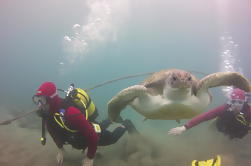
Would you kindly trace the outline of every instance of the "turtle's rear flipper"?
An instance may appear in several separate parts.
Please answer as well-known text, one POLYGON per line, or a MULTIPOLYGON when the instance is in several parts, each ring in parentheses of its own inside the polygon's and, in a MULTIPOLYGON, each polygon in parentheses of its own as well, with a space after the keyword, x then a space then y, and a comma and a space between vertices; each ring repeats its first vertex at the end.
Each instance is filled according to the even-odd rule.
POLYGON ((115 121, 115 122, 119 123, 123 123, 124 119, 123 121, 123 118, 119 115, 115 121))
POLYGON ((139 134, 138 130, 136 128, 132 122, 131 120, 127 119, 125 120, 124 120, 122 124, 124 125, 127 130, 129 134, 139 134))

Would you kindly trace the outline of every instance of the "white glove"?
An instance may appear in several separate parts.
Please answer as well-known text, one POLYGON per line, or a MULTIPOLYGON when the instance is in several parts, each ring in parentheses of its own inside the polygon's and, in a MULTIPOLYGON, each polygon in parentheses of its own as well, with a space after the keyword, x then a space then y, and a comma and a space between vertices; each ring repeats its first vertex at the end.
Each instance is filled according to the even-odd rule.
POLYGON ((94 159, 91 159, 86 156, 83 160, 83 166, 93 166, 94 159))
POLYGON ((183 133, 185 130, 186 132, 186 127, 185 126, 181 126, 179 127, 173 128, 168 131, 168 134, 171 135, 179 135, 183 133))
POLYGON ((62 148, 58 150, 58 153, 56 157, 58 164, 62 164, 63 163, 64 153, 64 148, 62 148))

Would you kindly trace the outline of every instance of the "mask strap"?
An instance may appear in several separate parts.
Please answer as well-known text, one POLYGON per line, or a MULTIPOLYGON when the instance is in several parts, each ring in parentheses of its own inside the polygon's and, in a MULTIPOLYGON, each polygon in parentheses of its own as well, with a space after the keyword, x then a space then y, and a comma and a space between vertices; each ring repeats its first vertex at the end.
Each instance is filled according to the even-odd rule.
POLYGON ((57 90, 55 93, 48 97, 53 98, 58 95, 57 92, 57 90))

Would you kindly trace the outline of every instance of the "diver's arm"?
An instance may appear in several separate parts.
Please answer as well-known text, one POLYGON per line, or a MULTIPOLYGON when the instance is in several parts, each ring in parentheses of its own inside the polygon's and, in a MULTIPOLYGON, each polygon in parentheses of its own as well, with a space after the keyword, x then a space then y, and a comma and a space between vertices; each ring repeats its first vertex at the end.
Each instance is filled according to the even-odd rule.
POLYGON ((86 140, 88 149, 87 152, 87 157, 89 160, 93 160, 94 157, 97 149, 98 140, 98 136, 95 131, 92 125, 87 121, 85 117, 80 111, 80 110, 74 107, 69 107, 66 112, 66 119, 70 126, 81 133, 86 140))
POLYGON ((171 129, 168 132, 168 134, 173 135, 178 135, 182 133, 188 129, 193 127, 201 123, 202 122, 212 119, 220 115, 226 110, 228 106, 225 104, 223 105, 222 105, 218 107, 207 112, 205 112, 195 117, 186 123, 185 125, 171 129))
POLYGON ((64 153, 65 151, 63 147, 58 149, 58 153, 56 157, 58 164, 62 164, 63 162, 64 157, 64 153))
POLYGON ((87 157, 85 157, 83 161, 83 166, 93 166, 93 164, 94 160, 87 157))
POLYGON ((49 133, 53 139, 58 148, 58 152, 56 157, 58 164, 62 164, 63 163, 64 155, 64 151, 63 144, 64 144, 63 140, 62 140, 60 135, 56 129, 52 127, 51 128, 51 124, 47 122, 47 129, 49 133))
POLYGON ((49 133, 53 139, 53 140, 59 149, 63 148, 64 141, 62 140, 60 135, 59 132, 60 131, 58 131, 50 125, 53 125, 48 122, 46 123, 47 129, 49 133))
POLYGON ((205 121, 211 120, 211 119, 215 118, 220 115, 225 111, 226 111, 226 110, 228 106, 225 104, 220 106, 219 106, 213 109, 203 113, 195 117, 189 121, 184 125, 186 129, 189 129, 205 121))

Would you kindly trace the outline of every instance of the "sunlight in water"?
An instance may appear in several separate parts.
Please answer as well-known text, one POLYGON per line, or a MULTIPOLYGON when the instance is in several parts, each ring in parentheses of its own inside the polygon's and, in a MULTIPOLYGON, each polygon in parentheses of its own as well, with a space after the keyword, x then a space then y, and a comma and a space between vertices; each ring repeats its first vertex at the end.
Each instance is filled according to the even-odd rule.
MULTIPOLYGON (((229 29, 229 22, 231 18, 230 15, 229 5, 229 1, 227 0, 218 0, 214 1, 216 2, 218 17, 219 25, 219 29, 222 33, 223 34, 220 38, 220 52, 221 58, 220 67, 220 71, 225 72, 238 72, 242 73, 242 68, 240 67, 240 63, 238 51, 238 44, 234 41, 232 36, 227 32, 229 29)), ((225 88, 222 88, 223 93, 227 98, 232 89, 232 87, 224 87, 225 88)))
MULTIPOLYGON (((238 52, 238 44, 234 42, 232 37, 231 36, 226 34, 227 35, 221 36, 220 41, 221 39, 221 62, 220 67, 222 72, 238 72, 242 73, 242 69, 239 64, 240 64, 240 62, 238 52)), ((230 87, 226 87, 222 89, 224 94, 227 96, 229 95, 229 92, 233 89, 230 87)))
POLYGON ((123 23, 127 17, 129 8, 129 0, 106 0, 102 1, 98 0, 88 0, 86 2, 88 7, 90 11, 87 18, 86 23, 82 25, 78 24, 73 25, 72 30, 73 34, 69 36, 65 34, 63 42, 65 51, 70 55, 65 59, 68 63, 72 64, 79 60, 80 57, 84 56, 94 47, 99 44, 107 42, 115 42, 117 39, 118 32, 123 23))

